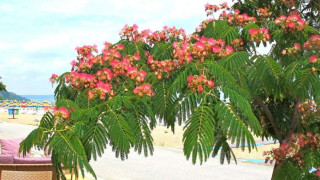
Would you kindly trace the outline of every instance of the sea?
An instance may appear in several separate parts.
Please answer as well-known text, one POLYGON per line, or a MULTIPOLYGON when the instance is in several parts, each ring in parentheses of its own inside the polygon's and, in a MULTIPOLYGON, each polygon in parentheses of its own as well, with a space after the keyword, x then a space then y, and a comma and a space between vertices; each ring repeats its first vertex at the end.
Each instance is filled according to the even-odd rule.
POLYGON ((30 100, 34 100, 42 102, 45 100, 51 102, 51 103, 55 103, 54 95, 19 95, 26 98, 30 100))

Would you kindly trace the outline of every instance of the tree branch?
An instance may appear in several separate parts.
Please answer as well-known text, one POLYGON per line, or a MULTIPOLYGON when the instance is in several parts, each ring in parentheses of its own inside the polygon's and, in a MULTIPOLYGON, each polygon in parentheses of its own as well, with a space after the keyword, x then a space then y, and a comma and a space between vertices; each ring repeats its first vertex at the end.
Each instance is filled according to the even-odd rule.
POLYGON ((263 101, 259 96, 256 96, 255 101, 256 99, 256 101, 261 107, 264 112, 268 118, 270 123, 271 123, 272 127, 274 130, 275 134, 281 144, 282 142, 282 136, 280 131, 276 125, 275 121, 270 110, 269 109, 263 101))
POLYGON ((286 137, 284 139, 285 141, 289 140, 290 137, 292 133, 296 130, 298 123, 299 116, 298 113, 298 102, 299 104, 298 99, 296 102, 295 100, 293 112, 289 128, 288 132, 286 133, 286 137))

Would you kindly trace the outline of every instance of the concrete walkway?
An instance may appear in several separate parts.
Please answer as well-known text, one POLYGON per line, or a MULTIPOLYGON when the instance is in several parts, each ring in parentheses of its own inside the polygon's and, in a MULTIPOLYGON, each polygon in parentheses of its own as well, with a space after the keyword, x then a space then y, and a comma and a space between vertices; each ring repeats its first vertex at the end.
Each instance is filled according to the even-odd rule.
MULTIPOLYGON (((120 179, 139 179, 172 180, 177 180, 181 179, 186 180, 200 180, 204 179, 225 180, 267 180, 271 179, 273 167, 269 166, 246 163, 238 161, 238 165, 235 165, 233 161, 231 164, 220 165, 219 158, 211 158, 202 165, 192 165, 191 161, 187 161, 181 150, 171 149, 160 147, 155 147, 154 155, 147 157, 140 155, 133 151, 129 155, 129 159, 122 161, 116 158, 110 147, 108 147, 104 155, 96 161, 91 163, 99 179, 115 180, 120 179)), ((0 138, 13 138, 24 137, 36 127, 34 126, 24 125, 11 123, 1 122, 0 120, 0 138)))

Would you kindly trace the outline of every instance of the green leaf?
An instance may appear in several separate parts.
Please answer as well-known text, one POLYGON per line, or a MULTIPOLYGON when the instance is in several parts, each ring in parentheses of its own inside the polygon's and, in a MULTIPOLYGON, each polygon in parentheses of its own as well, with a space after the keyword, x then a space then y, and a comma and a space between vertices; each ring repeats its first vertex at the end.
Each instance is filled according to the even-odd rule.
POLYGON ((247 52, 243 51, 239 51, 235 52, 222 58, 219 62, 219 66, 220 65, 226 69, 230 71, 235 70, 237 70, 241 68, 246 64, 249 62, 249 54, 247 52))
POLYGON ((229 44, 235 39, 239 38, 240 36, 238 32, 238 31, 237 27, 228 25, 228 22, 223 20, 215 20, 214 23, 214 29, 216 33, 216 39, 221 39, 225 40, 227 44, 229 44))
POLYGON ((204 30, 204 36, 208 38, 215 38, 217 35, 215 31, 213 21, 212 21, 210 22, 209 22, 204 30))
POLYGON ((210 75, 214 77, 215 83, 218 82, 218 84, 223 85, 236 85, 236 79, 232 76, 230 72, 222 66, 216 62, 214 61, 209 61, 205 63, 204 66, 208 68, 210 75))
POLYGON ((160 43, 155 43, 151 50, 151 54, 153 55, 155 60, 163 60, 172 59, 173 57, 173 53, 172 44, 170 43, 165 43, 167 44, 162 43, 158 42, 160 43))
POLYGON ((108 137, 110 138, 110 142, 114 151, 116 151, 116 154, 117 158, 120 154, 122 159, 123 159, 128 155, 131 144, 136 144, 136 141, 132 130, 125 118, 122 114, 112 109, 107 104, 107 113, 102 116, 101 120, 108 133, 108 137))
MULTIPOLYGON (((222 102, 218 102, 215 107, 215 111, 217 112, 217 117, 219 120, 219 126, 220 124, 222 130, 227 133, 228 139, 230 139, 232 143, 236 142, 236 146, 239 148, 240 144, 243 151, 245 147, 245 142, 247 142, 249 153, 251 149, 256 147, 256 145, 253 137, 250 131, 248 126, 248 122, 245 122, 245 120, 241 118, 241 114, 238 113, 232 106, 228 106, 224 103, 222 102)), ((251 123, 254 128, 254 132, 258 132, 257 129, 260 125, 255 124, 260 122, 253 122, 257 120, 251 120, 252 122, 251 123)))
POLYGON ((288 82, 281 80, 283 69, 280 64, 269 56, 257 56, 255 64, 256 69, 252 77, 261 82, 262 88, 265 90, 267 95, 273 94, 274 99, 283 99, 284 94, 289 90, 289 86, 288 82))
POLYGON ((212 151, 214 143, 214 123, 215 123, 213 111, 208 106, 202 105, 197 108, 192 113, 190 117, 187 121, 184 128, 185 130, 183 137, 184 147, 184 153, 188 160, 192 155, 192 161, 195 165, 197 157, 202 165, 202 162, 207 160, 209 156, 212 151))
POLYGON ((304 69, 297 74, 296 81, 294 82, 294 86, 295 88, 293 90, 294 94, 298 97, 300 101, 305 101, 307 98, 308 100, 310 96, 317 98, 320 94, 319 87, 320 89, 320 80, 318 75, 314 74, 311 73, 310 69, 304 69))

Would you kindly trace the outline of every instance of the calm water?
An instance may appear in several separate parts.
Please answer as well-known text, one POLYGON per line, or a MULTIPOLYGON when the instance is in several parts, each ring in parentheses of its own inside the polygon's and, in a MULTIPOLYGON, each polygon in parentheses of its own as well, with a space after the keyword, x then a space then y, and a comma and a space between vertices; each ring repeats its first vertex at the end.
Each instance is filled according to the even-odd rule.
POLYGON ((54 97, 54 95, 19 95, 26 98, 30 100, 34 100, 42 102, 45 100, 46 100, 53 103, 55 102, 54 97))

